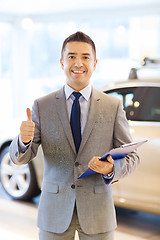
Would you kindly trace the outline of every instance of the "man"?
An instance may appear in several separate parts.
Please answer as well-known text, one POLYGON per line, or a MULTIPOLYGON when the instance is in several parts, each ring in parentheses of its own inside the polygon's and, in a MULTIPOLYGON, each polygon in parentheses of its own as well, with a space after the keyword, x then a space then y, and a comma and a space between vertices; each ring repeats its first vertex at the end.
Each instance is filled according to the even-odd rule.
POLYGON ((36 155, 38 147, 41 143, 44 155, 44 177, 42 185, 42 191, 39 206, 38 214, 39 240, 74 239, 75 229, 79 234, 79 238, 83 240, 96 239, 113 240, 116 226, 116 219, 114 206, 112 196, 112 183, 129 174, 136 168, 139 162, 139 158, 135 152, 129 154, 126 158, 114 161, 110 155, 104 163, 98 159, 112 148, 118 147, 123 144, 131 142, 131 138, 127 121, 120 101, 93 88, 90 84, 90 78, 96 67, 97 63, 95 46, 90 37, 81 32, 77 32, 66 39, 63 43, 60 62, 66 76, 66 85, 61 89, 35 101, 31 113, 30 109, 27 109, 28 120, 23 122, 20 129, 20 135, 15 138, 12 143, 10 149, 10 154, 12 161, 16 164, 24 164, 29 162, 36 155), (77 177, 89 167, 98 173, 78 180, 77 177))

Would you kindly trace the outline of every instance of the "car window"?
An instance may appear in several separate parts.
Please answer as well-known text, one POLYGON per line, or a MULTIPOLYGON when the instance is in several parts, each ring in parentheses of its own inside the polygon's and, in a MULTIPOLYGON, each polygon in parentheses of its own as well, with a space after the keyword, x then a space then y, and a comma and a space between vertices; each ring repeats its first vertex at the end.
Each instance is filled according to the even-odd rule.
POLYGON ((131 87, 129 88, 123 88, 106 91, 105 93, 115 96, 122 100, 126 114, 128 120, 139 121, 155 121, 159 122, 160 120, 160 87, 131 87))

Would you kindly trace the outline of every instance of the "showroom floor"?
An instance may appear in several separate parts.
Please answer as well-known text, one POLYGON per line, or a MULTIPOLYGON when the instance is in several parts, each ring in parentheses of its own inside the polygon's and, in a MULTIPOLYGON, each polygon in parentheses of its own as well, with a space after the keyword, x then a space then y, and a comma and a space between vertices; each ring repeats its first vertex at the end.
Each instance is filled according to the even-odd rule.
MULTIPOLYGON (((38 240, 38 230, 36 226, 37 210, 37 206, 36 202, 34 203, 29 203, 14 201, 4 198, 0 193, 0 239, 3 240, 38 240)), ((160 240, 160 216, 153 215, 140 212, 136 212, 128 210, 118 208, 117 211, 118 228, 116 229, 115 236, 115 240, 160 240)), ((79 238, 76 236, 76 240, 79 238)))

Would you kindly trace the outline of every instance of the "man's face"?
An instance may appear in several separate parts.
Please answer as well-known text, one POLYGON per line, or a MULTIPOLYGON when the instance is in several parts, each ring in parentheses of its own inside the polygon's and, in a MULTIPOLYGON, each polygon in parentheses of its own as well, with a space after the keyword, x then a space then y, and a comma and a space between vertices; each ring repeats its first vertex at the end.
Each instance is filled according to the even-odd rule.
POLYGON ((84 88, 89 84, 91 76, 96 67, 97 61, 97 59, 95 59, 95 55, 91 45, 89 43, 83 42, 68 42, 65 47, 62 58, 60 60, 62 68, 64 71, 67 78, 66 81, 68 85, 77 91, 79 91, 84 88))

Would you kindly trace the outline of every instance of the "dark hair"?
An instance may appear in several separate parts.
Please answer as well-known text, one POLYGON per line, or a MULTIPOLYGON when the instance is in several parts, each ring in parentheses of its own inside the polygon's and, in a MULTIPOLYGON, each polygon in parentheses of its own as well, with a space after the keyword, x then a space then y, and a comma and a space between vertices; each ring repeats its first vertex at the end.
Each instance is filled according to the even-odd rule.
POLYGON ((95 54, 95 59, 96 57, 96 48, 94 43, 92 39, 87 35, 82 32, 79 32, 79 31, 71 35, 67 38, 64 41, 62 47, 61 53, 61 57, 63 56, 63 52, 67 43, 70 42, 84 42, 89 43, 92 47, 95 54))

